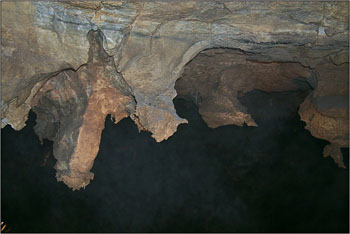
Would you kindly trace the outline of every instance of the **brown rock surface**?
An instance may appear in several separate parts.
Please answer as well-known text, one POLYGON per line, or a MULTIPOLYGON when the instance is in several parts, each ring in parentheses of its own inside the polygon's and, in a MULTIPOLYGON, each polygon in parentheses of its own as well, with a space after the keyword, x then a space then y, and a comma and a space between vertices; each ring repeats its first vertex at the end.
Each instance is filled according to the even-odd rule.
MULTIPOLYGON (((203 50, 211 48, 233 48, 250 57, 248 61, 237 55, 230 69, 220 75, 217 91, 211 94, 213 100, 207 99, 208 104, 201 108, 201 114, 212 127, 228 124, 255 124, 251 117, 235 98, 239 91, 262 87, 269 90, 294 87, 292 81, 295 76, 305 77, 314 89, 301 108, 301 115, 313 135, 344 147, 348 145, 345 132, 348 128, 348 108, 332 108, 327 104, 346 97, 344 91, 348 75, 344 69, 349 64, 348 27, 348 2, 290 2, 286 1, 266 2, 227 1, 223 2, 181 1, 177 2, 161 1, 59 2, 41 1, 25 2, 3 1, 1 5, 2 16, 1 61, 1 127, 9 124, 16 130, 23 128, 30 108, 34 108, 38 114, 37 132, 40 137, 54 140, 58 171, 64 171, 70 165, 73 156, 81 133, 85 134, 84 125, 90 121, 85 112, 94 106, 100 110, 96 118, 101 120, 103 115, 117 111, 118 116, 130 115, 141 130, 150 131, 158 142, 168 138, 176 131, 178 125, 187 121, 177 116, 172 100, 177 94, 174 88, 176 80, 180 77, 187 63, 203 50), (101 100, 113 94, 119 98, 114 105, 122 106, 136 101, 135 106, 123 110, 107 108, 111 103, 101 100), (260 75, 253 77, 255 84, 253 88, 246 82, 248 75, 236 71, 240 68, 250 71, 253 66, 260 75), (92 31, 99 32, 99 43, 92 43, 88 34, 92 31), (267 78, 262 74, 270 74, 269 85, 257 82, 267 78), (212 112, 220 107, 220 115, 213 118, 212 112), (90 45, 104 48, 92 50, 90 45), (337 74, 335 83, 332 73, 337 74), (285 78, 276 80, 281 76, 285 78)), ((92 177, 86 172, 91 163, 84 163, 83 169, 69 170, 71 175, 58 172, 58 176, 74 186, 82 186, 82 181, 69 182, 68 177, 74 178, 76 173, 86 182, 92 177)), ((94 159, 92 155, 87 156, 89 162, 94 159)), ((97 141, 100 137, 88 137, 97 141)), ((71 167, 77 167, 75 162, 71 167)))
POLYGON ((244 106, 238 101, 238 96, 242 96, 250 91, 256 89, 268 92, 308 90, 307 78, 311 77, 312 73, 310 69, 304 67, 297 63, 285 63, 271 62, 267 63, 251 61, 252 54, 246 54, 242 51, 227 49, 212 49, 201 52, 196 58, 187 65, 182 76, 176 83, 176 88, 179 96, 190 97, 199 107, 199 112, 209 127, 214 128, 220 126, 232 124, 241 126, 245 123, 249 126, 257 126, 257 125, 244 106))
POLYGON ((324 156, 331 156, 339 166, 344 167, 340 150, 341 147, 349 147, 349 80, 348 76, 349 72, 349 63, 338 66, 328 63, 326 64, 321 64, 316 67, 317 75, 317 85, 315 89, 300 106, 299 113, 300 117, 306 124, 305 128, 309 130, 313 136, 329 141, 331 144, 324 149, 324 156))
POLYGON ((75 71, 64 71, 47 81, 33 99, 33 108, 38 116, 37 124, 34 129, 41 139, 46 138, 54 141, 54 155, 57 160, 56 167, 57 172, 56 176, 58 181, 62 181, 74 190, 86 186, 93 177, 93 175, 90 171, 93 165, 94 160, 97 155, 99 148, 101 134, 104 126, 106 116, 110 114, 114 119, 116 123, 133 113, 135 105, 131 90, 119 74, 115 71, 114 62, 104 51, 102 47, 102 40, 98 31, 89 33, 90 47, 88 64, 75 71))

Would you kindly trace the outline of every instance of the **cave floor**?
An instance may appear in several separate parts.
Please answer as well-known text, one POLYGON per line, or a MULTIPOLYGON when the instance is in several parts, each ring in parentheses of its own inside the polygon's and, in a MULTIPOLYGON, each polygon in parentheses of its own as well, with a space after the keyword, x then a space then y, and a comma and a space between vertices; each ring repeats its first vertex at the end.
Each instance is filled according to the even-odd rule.
MULTIPOLYGON (((166 141, 157 144, 149 132, 139 132, 131 119, 125 119, 116 125, 107 117, 102 135, 100 149, 92 170, 95 175, 94 180, 84 189, 74 192, 62 183, 56 181, 54 168, 55 160, 52 154, 52 143, 45 141, 42 146, 33 130, 35 123, 35 114, 31 112, 25 128, 17 132, 8 126, 1 130, 1 204, 2 219, 7 225, 7 230, 11 232, 349 232, 349 169, 338 168, 331 158, 322 158, 322 151, 327 142, 313 137, 304 127, 294 107, 300 104, 289 100, 297 100, 296 93, 268 93, 254 91, 240 99, 260 126, 250 127, 224 126, 214 129, 208 128, 199 115, 196 106, 191 102, 180 99, 173 100, 179 116, 187 119, 189 124, 180 125, 177 132, 166 141)), ((349 165, 348 158, 349 148, 342 148, 345 165, 349 165)))

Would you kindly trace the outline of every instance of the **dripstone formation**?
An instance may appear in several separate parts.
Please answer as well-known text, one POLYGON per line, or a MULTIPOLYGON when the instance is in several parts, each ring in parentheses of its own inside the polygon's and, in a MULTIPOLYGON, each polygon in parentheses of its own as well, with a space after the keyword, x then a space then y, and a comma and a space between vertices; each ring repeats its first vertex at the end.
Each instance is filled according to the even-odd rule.
POLYGON ((30 108, 37 114, 36 132, 40 139, 54 140, 54 155, 56 159, 57 179, 75 190, 84 187, 94 178, 90 171, 99 149, 100 138, 106 116, 110 114, 116 123, 126 117, 131 117, 140 130, 149 131, 158 143, 172 136, 180 124, 188 122, 177 115, 172 101, 176 95, 175 81, 180 95, 190 97, 198 105, 200 114, 209 127, 216 127, 228 124, 258 126, 245 107, 239 102, 238 97, 254 89, 272 92, 291 90, 307 90, 308 94, 299 108, 299 115, 312 135, 330 143, 324 150, 324 156, 331 156, 340 167, 344 167, 340 147, 349 147, 349 78, 349 27, 348 2, 344 2, 232 1, 166 1, 56 2, 42 1, 24 2, 2 1, 1 6, 2 15, 1 68, 1 126, 10 125, 17 130, 24 128, 30 108), (196 63, 190 61, 197 55, 199 59, 196 63))

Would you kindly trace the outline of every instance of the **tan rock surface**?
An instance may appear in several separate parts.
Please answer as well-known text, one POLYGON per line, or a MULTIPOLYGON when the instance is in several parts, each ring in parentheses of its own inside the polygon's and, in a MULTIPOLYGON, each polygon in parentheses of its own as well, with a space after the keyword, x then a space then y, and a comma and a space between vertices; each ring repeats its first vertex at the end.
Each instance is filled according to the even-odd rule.
MULTIPOLYGON (((66 157, 69 162, 77 143, 77 138, 84 120, 83 115, 88 108, 91 89, 116 87, 121 95, 135 98, 136 106, 129 114, 141 130, 150 131, 158 142, 167 139, 176 131, 178 125, 187 121, 177 116, 172 100, 177 95, 174 88, 176 80, 180 77, 186 64, 203 50, 217 47, 238 49, 250 54, 252 61, 270 63, 274 69, 284 69, 272 64, 281 62, 289 64, 299 64, 300 70, 315 69, 325 80, 320 83, 314 82, 316 90, 312 96, 324 88, 337 92, 345 87, 331 85, 330 76, 320 74, 327 70, 317 68, 326 64, 334 64, 334 70, 348 65, 348 39, 349 27, 348 2, 289 2, 285 1, 267 2, 258 1, 253 4, 245 1, 220 2, 184 1, 175 2, 161 1, 60 2, 40 1, 25 2, 3 1, 1 5, 2 16, 1 27, 2 32, 1 51, 1 112, 2 128, 8 124, 17 130, 23 129, 30 108, 38 105, 52 113, 38 119, 43 122, 36 127, 42 138, 55 139, 56 158, 66 157), (88 34, 91 30, 98 31, 104 51, 104 60, 92 60, 102 56, 91 56, 90 44, 88 34), (76 134, 72 139, 59 130, 69 126, 62 123, 74 118, 73 130, 76 134), (122 77, 123 83, 118 79, 111 84, 100 77, 114 77, 122 77), (97 75, 91 66, 99 63, 99 68, 109 68, 97 75), (48 98, 37 100, 36 96, 45 96, 42 90, 50 90, 48 98), (66 95, 66 101, 60 101, 58 93, 66 95), (62 111, 69 107, 74 106, 74 111, 62 111), (110 64, 113 59, 115 65, 110 64)), ((213 121, 213 126, 224 124, 242 124, 242 119, 252 125, 253 121, 237 101, 232 100, 234 108, 225 106, 218 121, 213 121)), ((334 142, 336 138, 343 138, 344 132, 321 122, 313 121, 309 128, 314 136, 334 142), (319 127, 326 134, 317 134, 319 127)), ((348 130, 348 122, 344 121, 344 108, 339 112, 318 103, 316 108, 308 108, 318 115, 327 113, 327 117, 338 124, 345 124, 348 130), (343 116, 340 122, 338 115, 343 116)), ((324 90, 317 98, 320 102, 329 102, 322 98, 328 91, 324 90)), ((223 75, 221 89, 225 89, 225 80, 227 75, 223 75)), ((346 80, 348 76, 343 72, 341 80, 346 80)), ((207 110, 202 110, 202 115, 210 111, 209 105, 207 110)), ((212 104, 214 108, 220 97, 212 104)), ((244 64, 248 70, 250 64, 244 64)))
POLYGON ((228 49, 212 49, 201 52, 196 58, 187 65, 181 78, 177 81, 176 86, 179 96, 190 97, 199 107, 199 112, 208 126, 213 128, 231 124, 241 126, 245 123, 249 126, 257 126, 256 122, 252 118, 245 107, 239 102, 238 97, 243 95, 255 89, 270 92, 304 90, 308 88, 307 79, 312 76, 311 70, 302 66, 297 63, 268 63, 251 61, 253 54, 246 54, 241 51, 228 49))
POLYGON ((309 130, 313 136, 329 141, 331 144, 324 149, 324 156, 331 156, 340 167, 346 167, 342 161, 342 156, 340 152, 340 147, 349 147, 349 76, 349 63, 338 66, 328 63, 326 64, 321 64, 316 67, 318 84, 315 89, 300 106, 299 113, 300 117, 306 124, 305 128, 309 130))
POLYGON ((104 125, 106 116, 110 114, 114 118, 114 122, 117 123, 122 119, 134 113, 135 103, 130 89, 120 75, 115 71, 114 62, 104 51, 102 47, 102 40, 98 31, 89 33, 90 48, 89 55, 88 64, 80 68, 77 72, 71 71, 65 71, 50 79, 46 83, 39 91, 34 98, 33 103, 34 110, 38 116, 37 124, 34 129, 41 139, 46 138, 54 141, 54 155, 57 160, 55 167, 57 171, 56 176, 58 181, 62 181, 74 190, 86 186, 94 176, 90 171, 93 165, 94 160, 98 153, 101 135, 104 125))

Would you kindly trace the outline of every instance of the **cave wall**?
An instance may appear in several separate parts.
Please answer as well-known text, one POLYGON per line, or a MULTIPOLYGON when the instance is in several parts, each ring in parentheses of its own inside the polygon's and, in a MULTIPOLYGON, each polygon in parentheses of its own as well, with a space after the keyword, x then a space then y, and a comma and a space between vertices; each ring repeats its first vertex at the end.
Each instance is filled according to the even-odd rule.
POLYGON ((177 81, 175 86, 178 96, 183 98, 192 100, 199 108, 199 112, 209 127, 214 128, 225 125, 233 124, 241 127, 245 123, 249 126, 259 126, 248 112, 245 106, 241 104, 238 98, 243 96, 253 90, 258 90, 268 92, 299 91, 307 92, 312 85, 313 77, 312 69, 301 66, 299 63, 282 62, 257 62, 250 59, 254 54, 230 49, 210 49, 202 52, 186 66, 182 75, 177 81))
MULTIPOLYGON (((174 87, 176 81, 181 75, 187 63, 203 50, 213 48, 230 48, 242 51, 259 67, 261 63, 273 64, 286 72, 296 69, 300 71, 313 89, 300 108, 299 113, 307 128, 315 137, 327 140, 331 143, 324 153, 338 159, 340 166, 339 147, 348 147, 349 114, 348 107, 349 23, 348 2, 245 2, 159 1, 142 2, 130 1, 96 2, 22 2, 2 1, 1 82, 1 111, 2 128, 8 124, 17 130, 23 129, 29 111, 32 107, 39 114, 37 132, 40 137, 55 140, 58 177, 74 189, 85 186, 92 177, 88 172, 98 151, 99 139, 102 128, 101 121, 107 114, 115 113, 116 121, 129 115, 141 130, 150 131, 157 142, 165 140, 175 132, 179 124, 188 122, 177 115, 172 100, 177 94, 174 87), (88 148, 79 145, 79 139, 88 139, 95 144, 88 157, 78 149, 88 148), (56 104, 56 114, 41 102, 45 99, 56 104), (99 126, 95 133, 85 129, 89 123, 99 126), (105 99, 111 100, 115 95, 119 101, 103 103, 105 99), (67 130, 70 122, 75 122, 74 130, 67 130), (71 115, 70 109, 78 117, 69 122, 71 115), (66 88, 60 85, 61 79, 66 79, 66 88), (67 98, 62 101, 58 98, 63 92, 67 98)), ((214 127, 230 123, 239 124, 243 122, 219 121, 210 126, 214 127)), ((245 113, 247 122, 254 126, 253 120, 249 120, 249 113, 245 113)), ((249 67, 253 62, 245 62, 249 67)))

